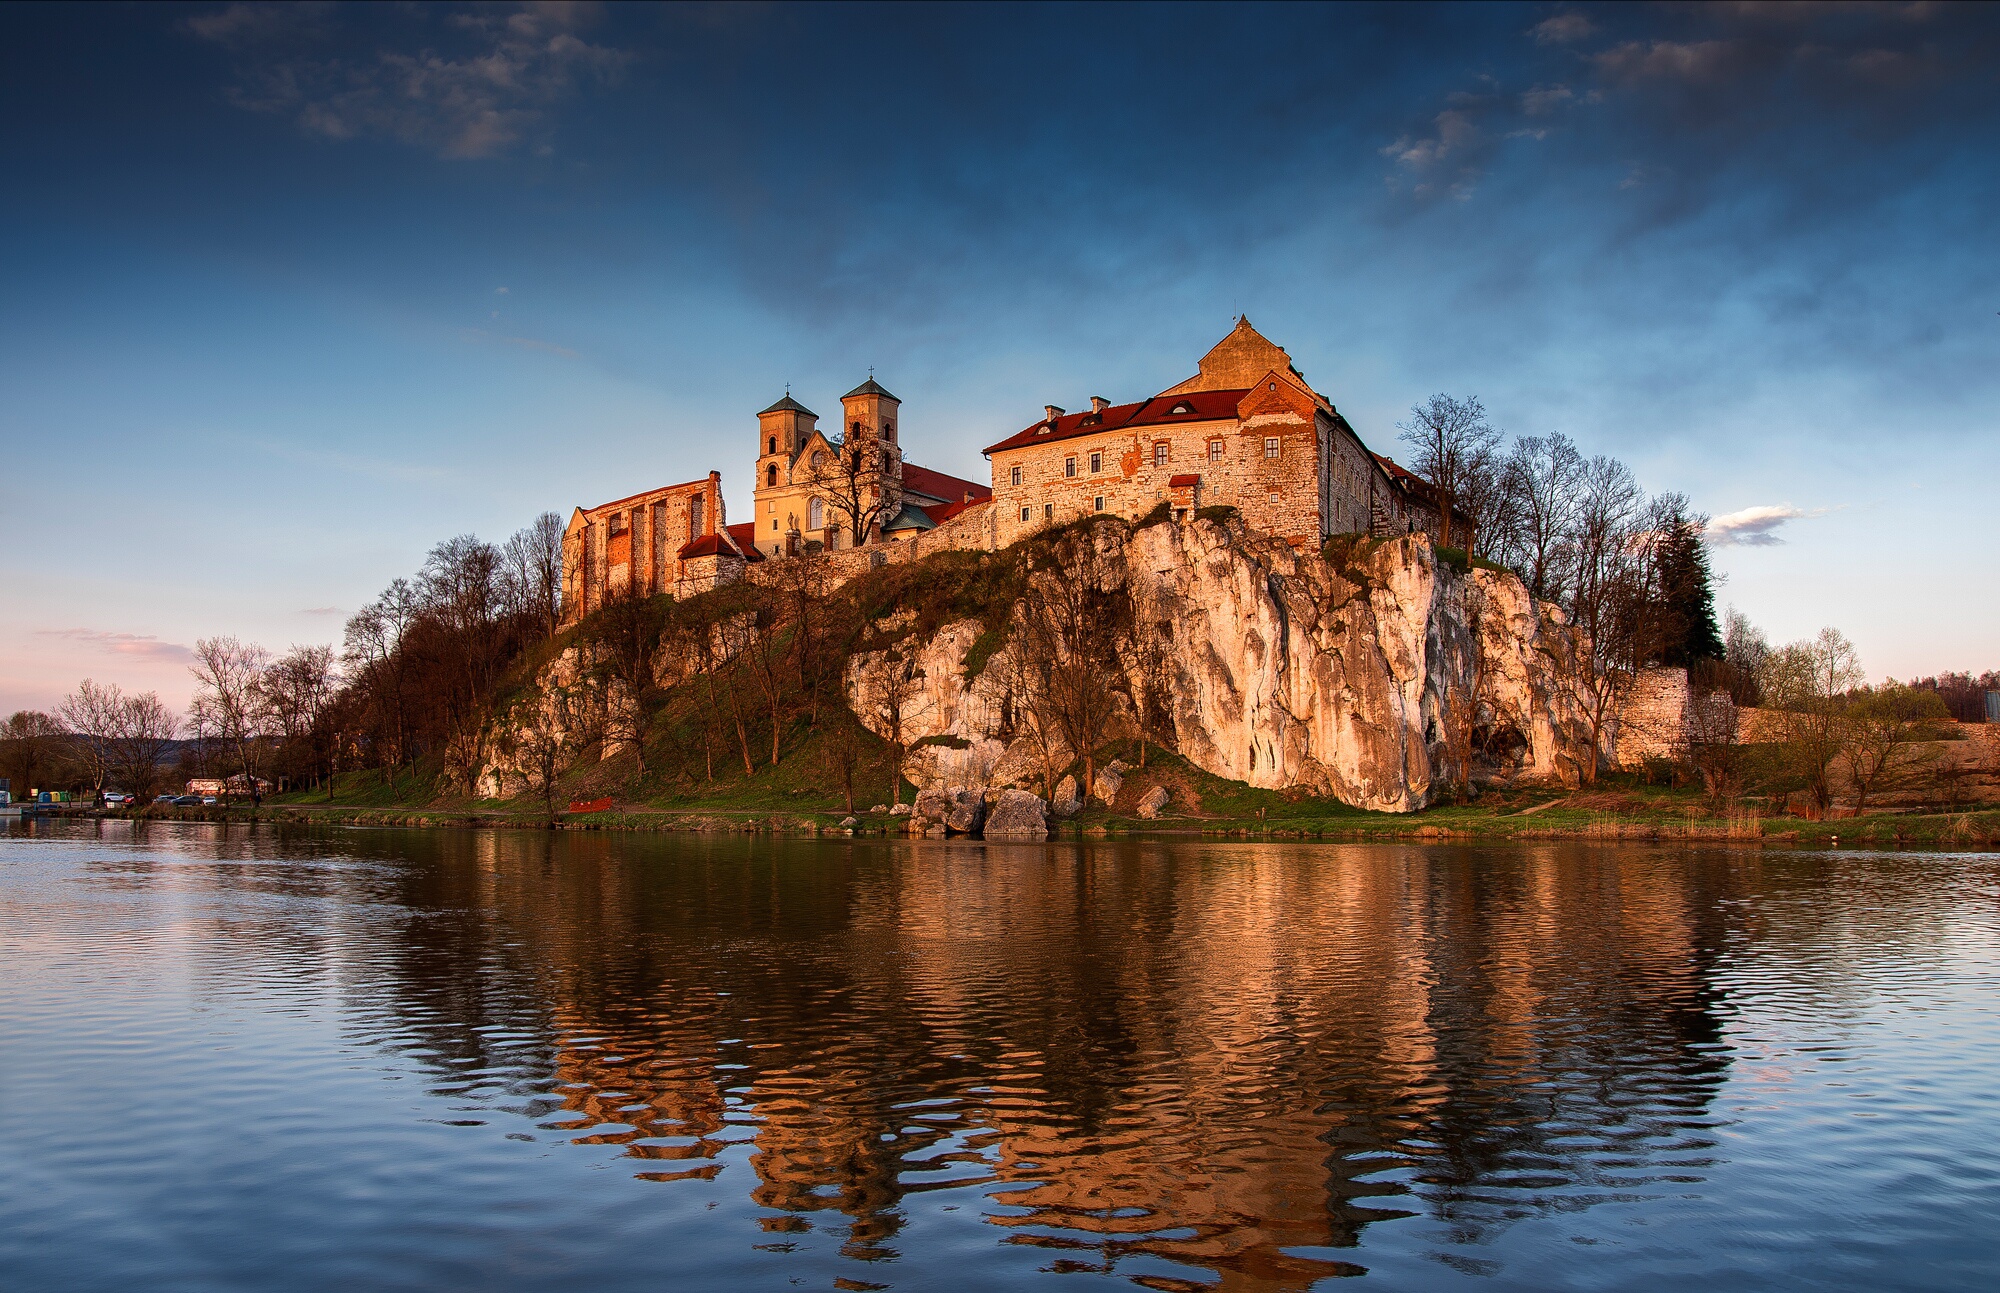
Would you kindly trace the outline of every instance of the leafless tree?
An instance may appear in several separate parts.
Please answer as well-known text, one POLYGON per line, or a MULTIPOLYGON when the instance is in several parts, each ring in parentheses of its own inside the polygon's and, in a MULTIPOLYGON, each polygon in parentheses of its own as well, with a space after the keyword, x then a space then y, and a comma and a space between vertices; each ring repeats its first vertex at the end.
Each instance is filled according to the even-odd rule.
POLYGON ((296 646, 272 663, 260 680, 260 692, 270 724, 283 741, 288 759, 304 753, 313 782, 318 782, 322 763, 316 745, 323 716, 333 698, 336 683, 332 647, 323 645, 296 646))
POLYGON ((809 722, 817 728, 821 703, 845 662, 832 637, 835 620, 828 606, 828 596, 835 583, 827 559, 820 555, 802 555, 779 564, 772 585, 778 615, 790 627, 786 641, 790 667, 809 712, 809 722))
POLYGON ((398 765, 411 759, 411 750, 407 679, 410 662, 406 647, 421 607, 416 590, 408 580, 395 578, 381 596, 347 622, 343 658, 350 680, 366 692, 377 717, 378 730, 388 738, 384 767, 398 765))
POLYGON ((517 609, 538 624, 544 637, 554 636, 560 623, 563 576, 563 554, 564 524, 560 514, 545 511, 508 539, 501 552, 507 586, 517 609))
POLYGON ((602 718, 607 741, 630 746, 635 752, 638 772, 643 776, 647 769, 644 745, 647 719, 657 692, 656 668, 663 640, 667 637, 674 604, 667 597, 649 597, 630 587, 613 594, 591 620, 591 645, 598 656, 593 672, 604 687, 604 712, 602 718))
POLYGON ((95 794, 102 797, 108 779, 116 764, 124 696, 116 684, 100 686, 86 679, 57 705, 56 716, 72 738, 75 752, 84 764, 95 794))
POLYGON ((1728 690, 1695 690, 1690 696, 1685 729, 1689 760, 1700 775, 1712 810, 1734 804, 1742 796, 1745 752, 1740 740, 1740 714, 1728 690))
POLYGON ((1826 627, 1817 637, 1780 648, 1769 657, 1761 683, 1768 704, 1777 711, 1787 760, 1806 785, 1817 817, 1823 817, 1832 802, 1832 768, 1850 749, 1851 729, 1845 712, 1847 693, 1861 683, 1863 675, 1854 646, 1839 631, 1826 627))
POLYGON ((1031 573, 1021 607, 1018 633, 1026 658, 1033 661, 1040 675, 1040 703, 1045 704, 1066 747, 1083 760, 1086 792, 1094 782, 1095 756, 1115 708, 1113 681, 1121 675, 1116 636, 1122 591, 1111 588, 1114 573, 1098 552, 1094 527, 1082 527, 1065 534, 1055 543, 1047 568, 1031 573))
POLYGON ((1616 460, 1599 455, 1585 464, 1570 534, 1571 558, 1570 619, 1583 636, 1574 677, 1566 679, 1590 723, 1590 752, 1578 762, 1586 782, 1595 779, 1605 728, 1615 714, 1639 665, 1641 645, 1634 615, 1644 577, 1638 566, 1641 555, 1643 497, 1628 468, 1616 460))
POLYGON ((848 437, 807 462, 803 480, 850 537, 849 547, 861 547, 881 524, 896 517, 903 503, 894 479, 883 471, 884 453, 871 436, 848 437))
POLYGON ((1942 698, 1934 691, 1904 685, 1890 679, 1880 687, 1867 689, 1849 699, 1844 717, 1848 728, 1847 757, 1855 798, 1854 811, 1857 816, 1865 810, 1869 797, 1877 791, 1894 788, 1906 773, 1914 770, 1921 741, 1938 725, 1950 721, 1951 715, 1942 698))
POLYGON ((585 744, 602 736, 590 721, 599 708, 577 688, 551 683, 530 687, 514 699, 498 729, 502 734, 503 754, 521 776, 524 790, 542 801, 548 823, 557 821, 562 781, 585 744))
POLYGON ((263 735, 266 713, 262 696, 262 679, 269 662, 268 652, 261 646, 243 643, 231 635, 198 640, 194 648, 195 662, 190 671, 197 682, 197 700, 235 756, 235 761, 245 778, 254 805, 262 803, 257 774, 257 740, 263 735))
POLYGON ((1569 439, 1559 433, 1544 437, 1524 437, 1516 442, 1506 462, 1505 481, 1511 499, 1509 541, 1502 555, 1522 577, 1532 595, 1540 600, 1561 602, 1567 589, 1569 540, 1575 528, 1585 462, 1569 439))
POLYGON ((60 723, 43 711, 21 710, 12 714, 0 728, 0 754, 4 754, 4 772, 14 784, 11 793, 21 797, 40 787, 44 777, 54 771, 65 739, 60 723))
POLYGON ((885 651, 879 665, 864 672, 858 700, 860 707, 873 714, 892 749, 892 803, 899 804, 903 768, 909 745, 906 729, 911 709, 922 694, 926 676, 916 666, 914 655, 905 652, 899 644, 885 651))
POLYGON ((180 720, 152 691, 125 698, 118 715, 117 765, 119 774, 130 792, 142 803, 150 802, 159 789, 162 769, 173 749, 180 727, 180 720))
POLYGON ((1487 422, 1485 409, 1476 396, 1462 400, 1440 393, 1413 407, 1411 421, 1397 423, 1402 439, 1412 447, 1412 469, 1434 487, 1438 494, 1441 515, 1438 542, 1444 548, 1454 546, 1453 508, 1471 514, 1492 493, 1499 475, 1497 453, 1501 434, 1487 422))

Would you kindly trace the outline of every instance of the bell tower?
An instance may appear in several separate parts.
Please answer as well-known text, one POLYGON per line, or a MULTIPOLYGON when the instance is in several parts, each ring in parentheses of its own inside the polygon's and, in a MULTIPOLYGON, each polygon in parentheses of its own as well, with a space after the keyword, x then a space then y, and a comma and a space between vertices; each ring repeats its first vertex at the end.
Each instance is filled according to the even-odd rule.
POLYGON ((847 445, 861 447, 870 454, 871 470, 868 485, 872 497, 889 495, 889 504, 882 509, 881 520, 885 522, 894 516, 902 495, 902 460, 900 446, 899 399, 877 383, 871 374, 868 380, 842 397, 843 413, 843 434, 847 445))
POLYGON ((782 532, 771 527, 771 520, 788 514, 780 500, 794 493, 793 466, 803 445, 816 431, 817 415, 787 394, 758 414, 759 426, 754 488, 755 545, 774 556, 782 547, 782 532))

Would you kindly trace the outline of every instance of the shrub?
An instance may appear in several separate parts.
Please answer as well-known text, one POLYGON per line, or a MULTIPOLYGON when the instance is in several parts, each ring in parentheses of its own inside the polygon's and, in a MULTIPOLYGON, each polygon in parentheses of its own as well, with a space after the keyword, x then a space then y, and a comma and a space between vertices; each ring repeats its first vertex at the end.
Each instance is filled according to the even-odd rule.
POLYGON ((1240 513, 1238 508, 1232 505, 1214 505, 1197 508, 1195 515, 1197 519, 1215 522, 1226 522, 1237 517, 1240 513))

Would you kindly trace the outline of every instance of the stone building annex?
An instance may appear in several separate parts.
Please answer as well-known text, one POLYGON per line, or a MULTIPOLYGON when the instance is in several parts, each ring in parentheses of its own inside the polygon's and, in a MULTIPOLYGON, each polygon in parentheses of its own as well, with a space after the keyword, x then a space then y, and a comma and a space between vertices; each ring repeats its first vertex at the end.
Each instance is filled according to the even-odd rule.
MULTIPOLYGON (((1201 359, 1195 375, 1147 399, 1121 405, 1093 397, 1086 412, 1045 405, 1043 418, 989 447, 990 487, 905 461, 898 399, 872 378, 843 397, 841 429, 832 435, 819 428, 817 415, 788 394, 758 414, 753 515, 747 522, 726 523, 719 473, 573 511, 564 539, 564 617, 571 622, 622 592, 692 594, 743 578, 750 564, 824 553, 839 578, 943 549, 999 549, 1042 527, 1106 513, 1134 521, 1165 505, 1177 521, 1207 507, 1234 507, 1252 529, 1313 548, 1334 534, 1434 531, 1439 521, 1435 493, 1426 482, 1369 449, 1330 401, 1311 387, 1284 350, 1258 333, 1244 318, 1201 359)), ((1454 535, 1470 528, 1455 514, 1454 535)))

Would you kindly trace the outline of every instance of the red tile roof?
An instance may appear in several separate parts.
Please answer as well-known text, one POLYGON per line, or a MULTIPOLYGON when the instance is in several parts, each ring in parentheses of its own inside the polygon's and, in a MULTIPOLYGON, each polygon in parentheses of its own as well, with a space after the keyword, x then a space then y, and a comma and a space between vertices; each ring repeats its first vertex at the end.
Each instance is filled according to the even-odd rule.
POLYGON ((1171 477, 1169 481, 1169 488, 1175 488, 1190 487, 1198 485, 1201 479, 1200 474, 1178 474, 1171 477))
POLYGON ((962 501, 926 507, 922 509, 933 521, 940 525, 955 516, 969 509, 990 501, 989 499, 977 498, 969 501, 962 501))
POLYGON ((1108 407, 1100 413, 1065 414, 1053 420, 1036 423, 985 450, 988 454, 1111 430, 1235 418, 1237 406, 1248 393, 1248 388, 1158 396, 1138 403, 1108 407), (1191 411, 1180 413, 1172 411, 1185 405, 1191 411))
POLYGON ((677 490, 705 488, 710 482, 706 477, 698 480, 648 490, 588 508, 580 509, 589 515, 654 495, 666 493, 677 490))
POLYGON ((906 462, 902 466, 903 483, 907 490, 952 503, 964 501, 968 495, 973 502, 992 498, 991 487, 906 462))
POLYGON ((735 540, 737 546, 749 562, 762 561, 764 557, 755 545, 755 522, 744 522, 725 526, 728 535, 735 540))
POLYGON ((735 555, 734 551, 719 534, 708 534, 699 537, 683 545, 678 551, 678 557, 682 560, 700 557, 722 555, 735 555))

